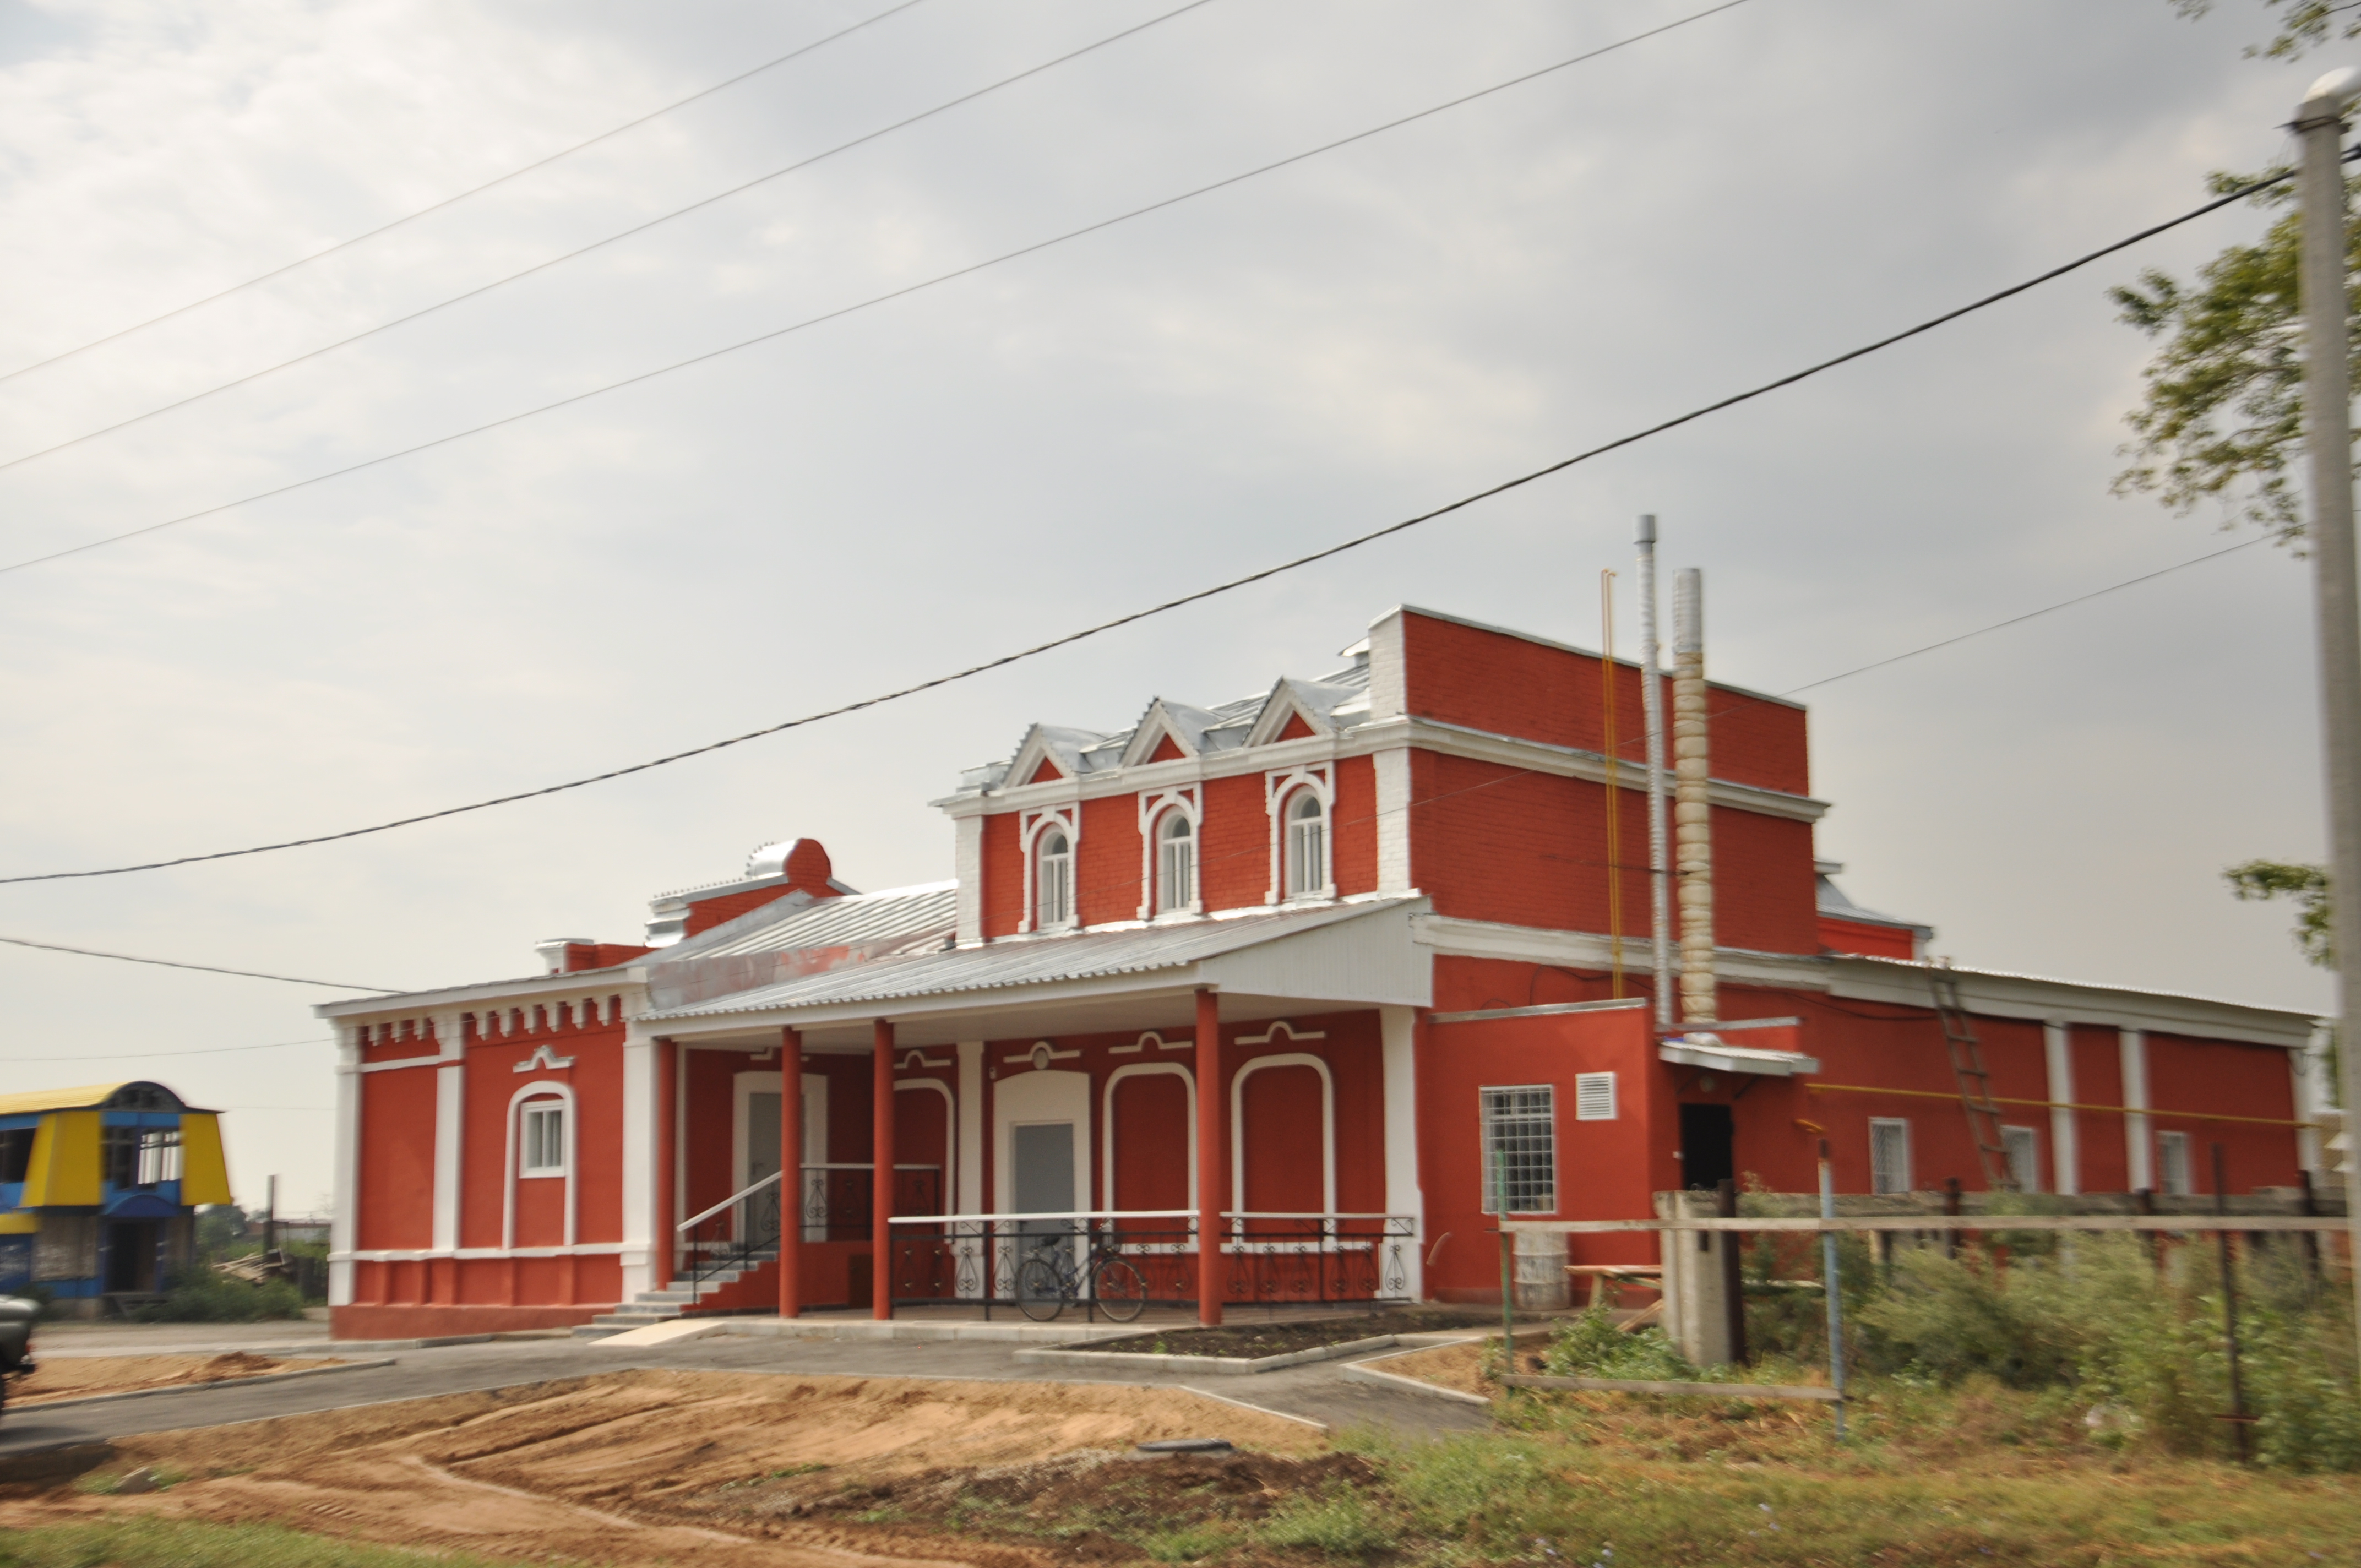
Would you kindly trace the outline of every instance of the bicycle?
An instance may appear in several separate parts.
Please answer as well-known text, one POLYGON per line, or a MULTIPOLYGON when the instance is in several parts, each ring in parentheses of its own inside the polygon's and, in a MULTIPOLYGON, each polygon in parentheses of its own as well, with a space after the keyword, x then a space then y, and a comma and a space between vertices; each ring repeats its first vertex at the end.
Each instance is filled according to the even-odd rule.
POLYGON ((1080 1299, 1082 1280, 1090 1279, 1092 1303, 1112 1321, 1127 1322, 1137 1318, 1148 1303, 1148 1285, 1140 1270, 1124 1255, 1114 1238, 1093 1238, 1079 1268, 1074 1262, 1069 1235, 1043 1237, 1020 1265, 1016 1278, 1017 1303, 1027 1318, 1049 1322, 1080 1299))

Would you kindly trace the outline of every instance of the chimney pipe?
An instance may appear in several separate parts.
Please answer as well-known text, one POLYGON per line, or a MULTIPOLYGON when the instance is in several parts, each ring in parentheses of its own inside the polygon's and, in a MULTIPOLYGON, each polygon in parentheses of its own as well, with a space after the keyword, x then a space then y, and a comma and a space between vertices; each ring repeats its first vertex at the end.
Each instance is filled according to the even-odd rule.
POLYGON ((1658 1028, 1669 1030, 1675 1023, 1671 945, 1671 891, 1667 867, 1668 830, 1665 795, 1665 737, 1656 576, 1657 519, 1653 513, 1641 516, 1637 538, 1647 792, 1648 862, 1651 916, 1653 1012, 1658 1028))
POLYGON ((1709 1025, 1717 1021, 1712 893, 1706 683, 1703 647, 1702 577, 1699 569, 1685 568, 1676 573, 1674 598, 1673 743, 1675 778, 1675 826, 1681 957, 1680 990, 1683 1024, 1709 1025))

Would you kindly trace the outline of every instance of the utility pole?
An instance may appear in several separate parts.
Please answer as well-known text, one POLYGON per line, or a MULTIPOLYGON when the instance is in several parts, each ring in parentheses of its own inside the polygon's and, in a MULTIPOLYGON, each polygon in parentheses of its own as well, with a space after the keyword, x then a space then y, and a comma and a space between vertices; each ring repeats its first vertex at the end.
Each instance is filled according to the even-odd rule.
POLYGON ((2345 1179, 2357 1330, 2361 1328, 2361 576, 2356 576, 2350 410, 2346 214, 2343 165, 2343 117, 2361 93, 2361 72, 2347 67, 2319 78, 2298 108, 2293 127, 2301 139, 2300 206, 2301 220, 2301 293, 2305 334, 2303 403, 2312 505, 2308 543, 2313 565, 2331 854, 2330 903, 2339 996, 2337 1029, 2345 1134, 2345 1179))
POLYGON ((1653 513, 1640 518, 1637 539, 1647 787, 1648 861, 1651 913, 1653 1010, 1657 1029, 1669 1033, 1675 1022, 1671 948, 1670 890, 1666 855, 1668 834, 1665 798, 1665 737, 1657 612, 1656 561, 1657 519, 1653 513))

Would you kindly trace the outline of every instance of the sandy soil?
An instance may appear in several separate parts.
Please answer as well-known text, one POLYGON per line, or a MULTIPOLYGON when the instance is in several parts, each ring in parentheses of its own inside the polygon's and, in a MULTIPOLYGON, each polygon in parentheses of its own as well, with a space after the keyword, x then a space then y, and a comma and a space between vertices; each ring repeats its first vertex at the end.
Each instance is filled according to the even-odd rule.
POLYGON ((333 1364, 333 1358, 296 1359, 267 1357, 241 1352, 217 1354, 93 1356, 42 1361, 37 1356, 38 1370, 27 1377, 12 1381, 5 1391, 7 1405, 36 1404, 44 1400, 166 1387, 261 1375, 333 1364))
POLYGON ((1082 1450, 1125 1450, 1149 1439, 1213 1435, 1279 1454, 1316 1454, 1326 1445, 1315 1429, 1170 1390, 1028 1384, 634 1371, 589 1378, 125 1440, 81 1483, 0 1501, 0 1530, 124 1512, 229 1522, 268 1520, 314 1532, 496 1557, 570 1558, 635 1566, 691 1559, 716 1568, 757 1564, 837 1568, 889 1562, 1037 1568, 1049 1561, 1041 1548, 964 1541, 932 1530, 879 1530, 832 1508, 735 1507, 789 1480, 804 1495, 888 1497, 895 1485, 946 1470, 1028 1464, 1082 1450), (190 1477, 161 1491, 132 1497, 88 1491, 94 1479, 143 1467, 190 1477))

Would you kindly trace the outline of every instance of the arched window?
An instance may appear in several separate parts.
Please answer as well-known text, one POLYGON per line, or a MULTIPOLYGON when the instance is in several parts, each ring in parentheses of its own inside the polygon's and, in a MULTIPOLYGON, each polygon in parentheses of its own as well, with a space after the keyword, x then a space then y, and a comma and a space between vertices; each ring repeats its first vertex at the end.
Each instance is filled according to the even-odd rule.
POLYGON ((1288 804, 1286 856, 1287 893, 1290 897, 1321 894, 1327 885, 1325 857, 1325 808, 1317 792, 1310 787, 1299 790, 1288 804))
POLYGON ((1157 912, 1162 914, 1189 909, 1195 896, 1194 857, 1194 828, 1185 811, 1175 809, 1167 812, 1158 827, 1157 912))
POLYGON ((1072 855, 1070 842, 1064 831, 1053 828, 1041 835, 1037 853, 1037 927, 1046 929, 1070 925, 1073 917, 1072 855))

